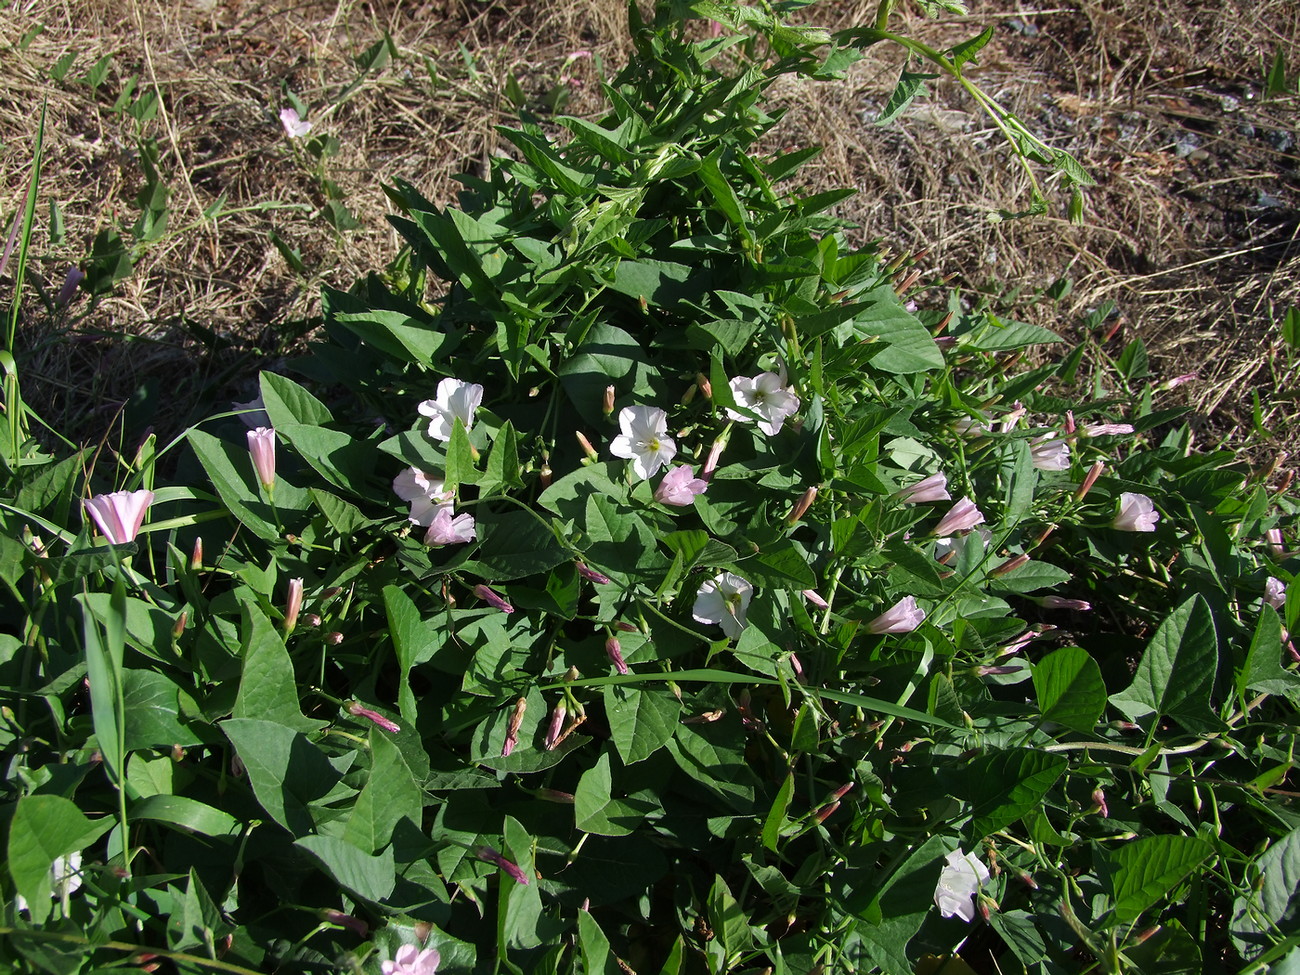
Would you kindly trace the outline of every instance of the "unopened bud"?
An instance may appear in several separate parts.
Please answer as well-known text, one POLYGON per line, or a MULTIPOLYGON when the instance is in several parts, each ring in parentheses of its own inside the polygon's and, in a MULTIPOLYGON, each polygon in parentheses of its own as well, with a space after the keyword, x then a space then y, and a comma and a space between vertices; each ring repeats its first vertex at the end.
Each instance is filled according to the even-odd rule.
POLYGON ((1101 461, 1096 461, 1090 468, 1086 475, 1084 480, 1078 489, 1075 494, 1075 500, 1080 501, 1086 496, 1104 470, 1104 463, 1101 461))
POLYGON ((307 613, 301 617, 303 624, 306 626, 315 628, 320 626, 322 621, 321 617, 317 614, 313 613, 307 613))
POLYGON ((585 455, 586 460, 594 462, 598 459, 598 453, 589 440, 581 431, 575 431, 575 436, 585 455))
POLYGON ((358 702, 354 701, 348 704, 347 711, 353 716, 365 718, 383 729, 392 733, 397 733, 401 730, 399 725, 375 711, 365 707, 358 702))
POLYGON ((539 470, 538 475, 539 483, 543 490, 550 487, 553 482, 553 472, 549 464, 544 462, 539 470))
POLYGON ((719 437, 713 442, 710 452, 700 473, 700 478, 707 481, 716 469, 721 454, 728 442, 725 437, 719 437))
POLYGON ((613 624, 616 629, 625 632, 639 632, 639 628, 634 624, 620 619, 613 624))
POLYGON ((1025 565, 1030 561, 1030 556, 1026 554, 1022 554, 1009 559, 998 566, 991 570, 990 575, 996 576, 1000 576, 1008 574, 1025 565))
POLYGON ((1007 675, 1019 672, 1022 668, 1017 665, 1002 665, 998 666, 980 666, 975 669, 975 673, 979 676, 998 676, 1007 675))
POLYGON ((545 750, 550 751, 554 749, 559 741, 560 735, 567 712, 566 704, 562 700, 552 711, 544 746, 545 750))
POLYGON ((1091 611, 1091 604, 1083 600, 1048 595, 1040 597, 1031 597, 1031 600, 1044 609, 1062 609, 1082 612, 1091 611))
POLYGON ((814 815, 815 821, 819 824, 823 823, 840 807, 840 802, 836 800, 818 809, 814 815))
POLYGON ((606 387, 603 394, 602 411, 608 417, 614 413, 616 390, 612 384, 606 387))
POLYGON ((369 934, 368 924, 361 919, 334 909, 324 909, 318 912, 318 917, 325 922, 349 929, 359 937, 364 938, 369 934))
POLYGON ((696 384, 702 395, 711 400, 713 395, 710 379, 702 373, 697 373, 696 380, 696 384))
POLYGON ((179 744, 173 744, 171 752, 171 756, 173 761, 178 763, 182 761, 185 755, 185 750, 183 746, 179 744))
POLYGON ((604 574, 590 568, 584 563, 579 561, 575 563, 578 574, 583 578, 598 585, 607 585, 611 583, 611 579, 604 574))
POLYGON ((1036 890, 1039 889, 1039 885, 1032 875, 1027 872, 1018 872, 1016 875, 1019 880, 1026 886, 1032 890, 1036 890))
POLYGON ((323 637, 324 642, 328 645, 338 645, 342 643, 345 635, 338 631, 331 631, 324 634, 323 637))
POLYGON ((507 732, 501 753, 503 757, 509 756, 518 743, 518 732, 522 723, 527 706, 527 699, 521 696, 515 703, 513 711, 508 721, 507 732))
POLYGON ((303 594, 304 580, 300 578, 294 578, 289 581, 289 585, 283 624, 286 635, 291 634, 295 628, 303 601, 303 594))
POLYGON ((1091 795, 1095 808, 1103 818, 1108 818, 1108 808, 1105 795, 1103 790, 1099 788, 1093 791, 1091 795))
POLYGON ((685 391, 679 401, 682 406, 688 406, 694 399, 698 391, 697 387, 693 382, 685 391))
POLYGON ((542 800, 560 804, 574 804, 576 800, 573 794, 557 790, 546 788, 538 788, 534 794, 537 798, 542 800))
POLYGON ((800 497, 795 503, 786 519, 787 523, 792 525, 799 521, 811 506, 817 495, 818 491, 817 487, 813 486, 806 489, 800 497))
POLYGON ((1067 410, 1065 416, 1065 423, 1064 432, 1068 435, 1076 433, 1076 426, 1073 411, 1071 410, 1067 410))
POLYGON ((514 612, 514 607, 488 586, 484 584, 479 584, 474 587, 473 591, 476 596, 494 608, 504 613, 509 614, 514 612))
POLYGON ((182 611, 174 624, 172 630, 172 636, 173 640, 179 639, 183 635, 187 621, 187 611, 182 611))
POLYGON ((621 675, 625 675, 629 672, 621 651, 621 644, 617 638, 611 637, 605 641, 605 650, 609 658, 621 675))
POLYGON ((201 537, 197 537, 193 545, 190 563, 191 570, 196 571, 200 570, 203 565, 203 543, 201 537))

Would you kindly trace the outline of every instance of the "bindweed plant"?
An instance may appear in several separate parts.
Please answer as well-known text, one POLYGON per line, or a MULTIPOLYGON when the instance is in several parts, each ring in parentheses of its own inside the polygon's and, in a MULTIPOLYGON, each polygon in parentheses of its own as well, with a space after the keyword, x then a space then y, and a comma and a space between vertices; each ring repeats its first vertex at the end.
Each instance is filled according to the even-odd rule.
MULTIPOLYGON (((767 153, 763 89, 783 74, 834 77, 871 42, 893 42, 887 3, 873 28, 834 37, 782 20, 797 3, 758 8, 700 2, 662 6, 651 23, 630 12, 638 56, 604 88, 608 115, 503 129, 516 151, 444 210, 404 183, 389 190, 408 250, 398 288, 374 278, 325 295, 325 331, 290 376, 263 373, 260 398, 156 450, 50 458, 7 452, 0 567, 10 628, 0 639, 4 684, 6 902, 0 949, 12 969, 63 973, 166 964, 184 972, 358 971, 371 973, 1082 972, 1285 972, 1300 961, 1293 880, 1300 868, 1300 821, 1290 786, 1300 685, 1291 638, 1300 616, 1295 501, 1223 452, 1201 453, 1142 371, 1100 361, 1086 343, 1061 356, 1058 334, 1000 316, 960 293, 908 297, 919 278, 909 258, 849 244, 831 208, 848 193, 792 190, 815 149, 767 153)), ((955 71, 976 52, 904 46, 955 71)))

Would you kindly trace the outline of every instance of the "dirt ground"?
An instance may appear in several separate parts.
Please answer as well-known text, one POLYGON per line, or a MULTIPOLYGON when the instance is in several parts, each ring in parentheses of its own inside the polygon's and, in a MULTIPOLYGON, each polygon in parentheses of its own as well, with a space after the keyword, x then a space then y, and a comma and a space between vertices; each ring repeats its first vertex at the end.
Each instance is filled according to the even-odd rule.
MULTIPOLYGON (((21 206, 44 106, 44 161, 30 281, 42 294, 29 302, 18 340, 24 394, 56 431, 129 447, 150 426, 169 434, 249 393, 255 368, 277 362, 315 326, 321 284, 347 288, 360 274, 383 269, 399 250, 382 185, 400 176, 442 203, 454 200, 456 172, 477 170, 502 146, 493 126, 514 121, 519 99, 536 114, 600 111, 596 79, 617 69, 627 54, 624 7, 616 0, 573 0, 557 5, 489 0, 266 2, 262 0, 16 0, 0 17, 0 219, 6 233, 21 206), (53 302, 70 265, 86 266, 95 236, 115 226, 126 240, 145 234, 132 272, 97 301, 82 292, 65 308, 53 302), (317 135, 337 140, 336 153, 319 163, 276 117, 294 95, 317 135), (150 145, 156 148, 156 180, 148 179, 150 145)), ((1114 356, 1136 336, 1146 343, 1157 378, 1198 374, 1163 400, 1196 409, 1202 445, 1225 442, 1264 466, 1300 454, 1299 350, 1286 345, 1280 325, 1288 307, 1300 307, 1300 96, 1300 5, 1292 0, 1026 4, 979 0, 967 16, 931 21, 907 12, 906 26, 940 48, 996 27, 973 77, 1050 143, 1074 152, 1094 177, 1083 227, 1067 222, 1062 198, 1046 216, 993 224, 990 212, 1024 207, 1027 189, 987 120, 957 87, 938 83, 892 127, 876 126, 902 60, 895 52, 855 65, 842 83, 784 82, 772 94, 788 113, 772 138, 782 146, 822 144, 827 150, 808 170, 819 188, 851 184, 862 192, 840 212, 898 252, 925 250, 923 283, 947 281, 991 296, 1008 314, 1044 323, 1074 339, 1116 331, 1103 347, 1114 356), (1265 76, 1278 50, 1288 55, 1289 94, 1267 96, 1265 76)), ((804 19, 837 29, 869 21, 875 6, 860 0, 827 0, 803 12, 804 19)), ((12 286, 13 264, 0 278, 5 295, 12 286)))

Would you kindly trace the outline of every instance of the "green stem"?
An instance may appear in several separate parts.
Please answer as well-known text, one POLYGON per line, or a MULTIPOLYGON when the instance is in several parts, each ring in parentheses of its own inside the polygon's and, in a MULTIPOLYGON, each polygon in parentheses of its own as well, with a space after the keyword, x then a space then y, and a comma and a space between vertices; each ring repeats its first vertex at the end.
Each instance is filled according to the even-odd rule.
POLYGON ((261 975, 257 971, 235 964, 188 953, 120 941, 93 942, 85 936, 53 931, 0 926, 0 936, 25 937, 40 941, 50 941, 80 945, 90 948, 101 948, 138 954, 146 954, 192 964, 237 975, 261 975))

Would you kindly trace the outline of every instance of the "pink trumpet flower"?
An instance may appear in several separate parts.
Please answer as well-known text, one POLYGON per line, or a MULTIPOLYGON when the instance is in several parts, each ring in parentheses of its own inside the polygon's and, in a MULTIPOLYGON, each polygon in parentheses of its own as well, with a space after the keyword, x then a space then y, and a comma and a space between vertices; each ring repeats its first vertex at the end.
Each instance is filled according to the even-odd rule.
POLYGON ((1112 527, 1118 530, 1136 532, 1154 532, 1160 517, 1149 497, 1138 493, 1125 492, 1121 494, 1119 510, 1112 523, 1112 527))
POLYGON ((874 634, 898 634, 910 632, 916 629, 925 618, 925 613, 917 606, 915 597, 907 596, 900 600, 890 608, 867 624, 868 632, 874 634))
POLYGON ((932 534, 942 537, 947 536, 955 532, 970 529, 985 522, 985 517, 970 497, 964 497, 956 503, 934 528, 932 534))
POLYGON ((148 508, 154 500, 154 492, 145 489, 131 492, 121 491, 96 496, 83 500, 83 507, 90 515, 109 544, 124 544, 135 540, 141 528, 148 508))
POLYGON ((706 492, 708 485, 707 481, 694 477, 691 465, 682 464, 674 467, 665 475, 654 493, 654 500, 665 505, 684 507, 692 505, 696 496, 706 492))
POLYGON ((265 491, 270 494, 274 487, 276 475, 276 441, 274 429, 267 427, 258 427, 247 431, 247 440, 253 464, 260 482, 265 491))
POLYGON ((912 504, 946 500, 952 500, 947 488, 946 475, 940 472, 928 476, 920 481, 896 492, 894 496, 898 502, 912 504))

